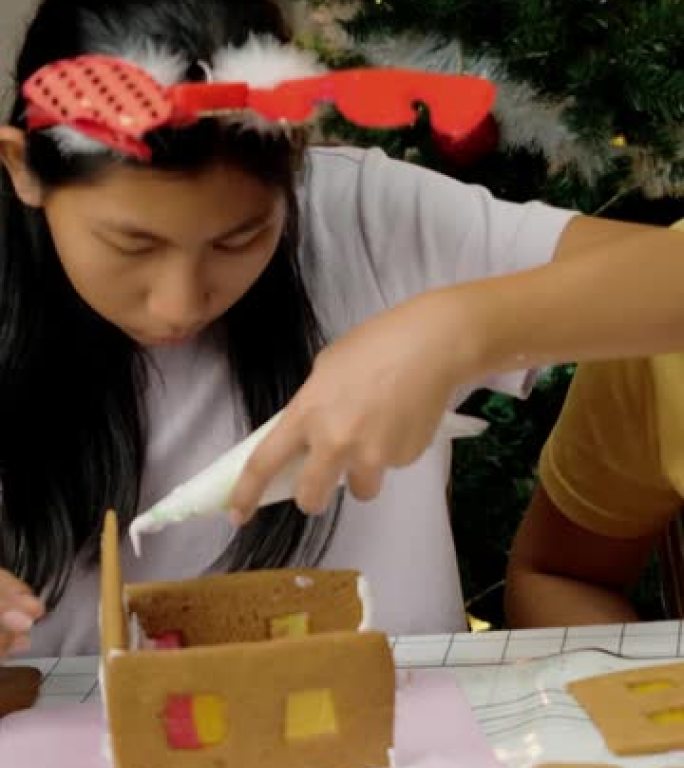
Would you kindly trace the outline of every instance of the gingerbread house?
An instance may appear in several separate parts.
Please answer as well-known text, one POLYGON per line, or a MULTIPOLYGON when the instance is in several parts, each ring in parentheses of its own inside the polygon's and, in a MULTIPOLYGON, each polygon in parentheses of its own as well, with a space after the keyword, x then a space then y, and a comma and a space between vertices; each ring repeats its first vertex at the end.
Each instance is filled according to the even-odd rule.
POLYGON ((365 610, 361 575, 350 571, 287 570, 214 576, 183 582, 124 585, 121 576, 116 515, 108 514, 102 541, 102 585, 101 604, 102 684, 114 768, 315 768, 381 768, 388 765, 393 742, 395 671, 386 635, 363 630, 365 610))

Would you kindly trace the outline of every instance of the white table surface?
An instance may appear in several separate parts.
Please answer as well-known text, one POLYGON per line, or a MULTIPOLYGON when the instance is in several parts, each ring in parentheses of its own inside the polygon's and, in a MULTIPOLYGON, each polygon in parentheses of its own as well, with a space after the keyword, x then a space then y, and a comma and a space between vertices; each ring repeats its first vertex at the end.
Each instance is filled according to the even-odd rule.
MULTIPOLYGON (((682 621, 620 625, 394 638, 392 644, 397 666, 403 668, 448 668, 453 671, 471 703, 481 727, 502 763, 510 768, 528 768, 546 760, 602 761, 624 768, 666 768, 684 765, 684 753, 633 759, 617 759, 607 751, 600 736, 585 714, 565 691, 565 684, 570 680, 610 671, 670 662, 684 657, 684 638, 682 621)), ((38 707, 57 707, 61 705, 97 701, 99 697, 97 678, 98 659, 94 657, 23 660, 9 663, 36 665, 45 675, 38 707)))

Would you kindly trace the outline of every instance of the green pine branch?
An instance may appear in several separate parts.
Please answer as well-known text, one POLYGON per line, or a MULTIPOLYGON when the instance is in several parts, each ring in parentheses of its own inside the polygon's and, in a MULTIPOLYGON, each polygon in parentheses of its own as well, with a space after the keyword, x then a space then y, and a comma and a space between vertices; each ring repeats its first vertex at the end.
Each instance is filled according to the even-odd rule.
POLYGON ((458 37, 470 52, 493 54, 505 64, 511 77, 529 82, 541 93, 563 98, 572 97, 575 102, 571 110, 573 122, 585 136, 603 135, 607 127, 640 143, 648 143, 664 124, 679 125, 684 118, 684 2, 677 0, 498 0, 362 0, 360 13, 349 27, 358 36, 364 39, 376 34, 397 34, 408 30, 443 36, 447 39, 458 37))

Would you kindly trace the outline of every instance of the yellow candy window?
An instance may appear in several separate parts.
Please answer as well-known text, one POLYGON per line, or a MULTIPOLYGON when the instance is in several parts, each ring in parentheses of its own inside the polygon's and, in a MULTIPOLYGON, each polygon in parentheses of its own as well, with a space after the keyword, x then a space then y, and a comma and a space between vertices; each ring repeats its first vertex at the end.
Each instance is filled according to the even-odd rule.
POLYGON ((279 617, 271 619, 271 635, 272 639, 280 639, 290 637, 303 637, 309 635, 309 616, 306 612, 279 617))
POLYGON ((328 735, 335 735, 339 732, 332 691, 325 689, 319 690, 308 690, 292 693, 288 698, 287 703, 285 737, 288 742, 305 740, 328 735))

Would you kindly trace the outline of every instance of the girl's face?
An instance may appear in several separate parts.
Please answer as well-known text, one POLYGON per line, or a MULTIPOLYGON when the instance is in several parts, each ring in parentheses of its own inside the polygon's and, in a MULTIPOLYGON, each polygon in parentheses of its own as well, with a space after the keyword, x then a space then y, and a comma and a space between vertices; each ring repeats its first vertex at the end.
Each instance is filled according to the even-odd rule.
POLYGON ((181 175, 156 170, 121 167, 111 170, 98 182, 59 188, 44 195, 43 204, 59 257, 69 278, 78 293, 91 308, 144 346, 185 342, 221 316, 251 288, 272 259, 285 226, 287 206, 284 193, 235 167, 217 164, 195 175, 181 175))

